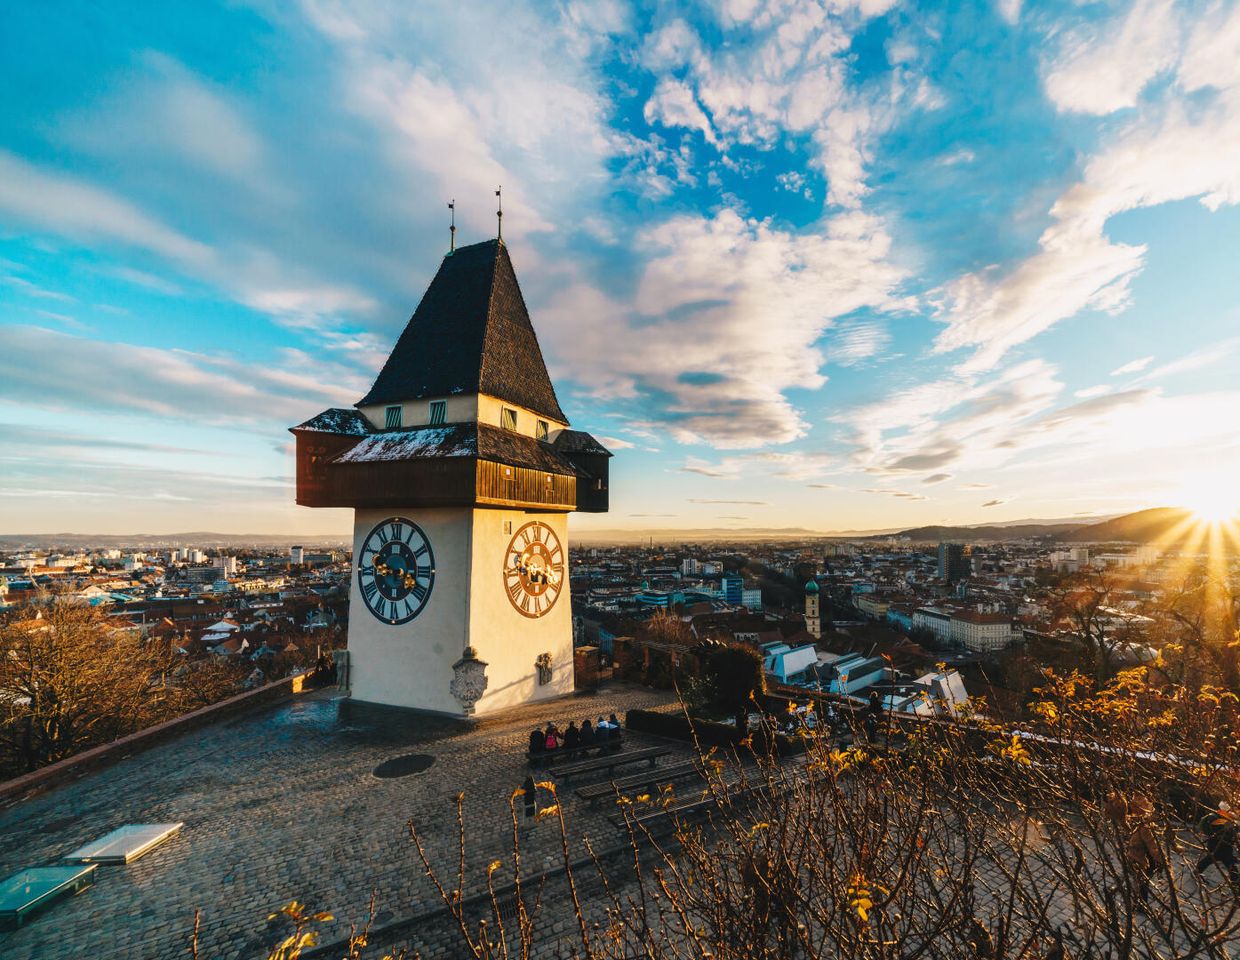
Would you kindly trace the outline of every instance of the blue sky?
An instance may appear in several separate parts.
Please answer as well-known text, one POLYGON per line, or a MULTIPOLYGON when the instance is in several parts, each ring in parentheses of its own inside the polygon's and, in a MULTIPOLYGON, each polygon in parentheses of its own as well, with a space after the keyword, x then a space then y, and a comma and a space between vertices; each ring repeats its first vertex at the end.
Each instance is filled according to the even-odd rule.
POLYGON ((0 42, 0 528, 6 532, 182 530, 343 533, 348 515, 293 507, 288 425, 363 394, 447 248, 446 201, 455 197, 462 244, 494 235, 494 186, 503 184, 507 239, 566 413, 614 449, 612 514, 574 519, 577 529, 801 526, 828 531, 1109 513, 1218 495, 1240 468, 1240 305, 1240 11, 1235 3, 797 2, 636 3, 259 3, 211 5, 27 4, 6 11, 0 42))

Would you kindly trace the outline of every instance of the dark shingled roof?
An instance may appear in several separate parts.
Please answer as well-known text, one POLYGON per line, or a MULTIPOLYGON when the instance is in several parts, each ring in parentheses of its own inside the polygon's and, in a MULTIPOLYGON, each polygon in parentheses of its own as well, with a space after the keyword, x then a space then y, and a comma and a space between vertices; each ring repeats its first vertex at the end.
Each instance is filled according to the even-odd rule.
POLYGON ((369 422, 358 410, 345 408, 331 408, 291 429, 293 431, 302 431, 321 432, 344 435, 364 436, 374 431, 369 422))
POLYGON ((566 429, 559 432, 553 444, 557 452, 599 455, 611 457, 611 453, 588 432, 566 429))
POLYGON ((485 393, 562 422, 567 422, 556 397, 505 245, 498 239, 463 247, 446 257, 372 387, 358 406, 457 394, 485 393))
POLYGON ((549 445, 533 438, 489 425, 469 422, 384 431, 372 434, 334 458, 335 463, 387 462, 450 457, 472 457, 569 476, 582 476, 582 472, 560 455, 549 445))

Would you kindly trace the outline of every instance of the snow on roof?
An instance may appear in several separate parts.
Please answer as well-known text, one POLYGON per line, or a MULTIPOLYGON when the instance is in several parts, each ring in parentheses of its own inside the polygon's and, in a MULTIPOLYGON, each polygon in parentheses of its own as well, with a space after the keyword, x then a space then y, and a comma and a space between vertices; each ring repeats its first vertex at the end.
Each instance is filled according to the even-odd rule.
POLYGON ((464 429, 462 424, 445 425, 387 432, 367 437, 336 458, 337 463, 360 462, 397 461, 429 457, 477 456, 477 432, 464 429))
POLYGON ((294 430, 320 432, 348 435, 364 436, 372 432, 369 422, 358 410, 346 408, 329 408, 318 415, 292 429, 294 430))

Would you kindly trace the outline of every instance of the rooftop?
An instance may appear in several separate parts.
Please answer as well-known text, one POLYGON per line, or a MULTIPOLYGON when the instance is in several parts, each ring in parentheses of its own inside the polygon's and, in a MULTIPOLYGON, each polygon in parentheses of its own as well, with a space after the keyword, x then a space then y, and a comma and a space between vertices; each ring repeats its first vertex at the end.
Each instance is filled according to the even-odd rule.
POLYGON ((428 397, 483 393, 513 403, 563 423, 568 423, 556 397, 506 246, 498 239, 463 247, 447 255, 368 394, 357 406, 399 402, 428 397))

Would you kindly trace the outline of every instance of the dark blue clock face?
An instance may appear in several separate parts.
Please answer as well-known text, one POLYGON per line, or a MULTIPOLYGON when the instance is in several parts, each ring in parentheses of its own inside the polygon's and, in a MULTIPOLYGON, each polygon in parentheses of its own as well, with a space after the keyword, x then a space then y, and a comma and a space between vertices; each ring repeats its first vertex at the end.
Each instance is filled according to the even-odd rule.
POLYGON ((417 524, 405 518, 397 517, 384 520, 373 528, 363 542, 357 560, 358 581, 364 604, 374 616, 388 624, 404 624, 420 615, 429 599, 435 578, 435 562, 429 539, 417 524))

